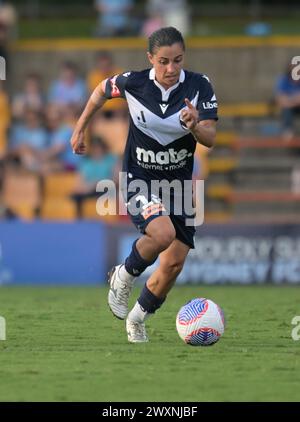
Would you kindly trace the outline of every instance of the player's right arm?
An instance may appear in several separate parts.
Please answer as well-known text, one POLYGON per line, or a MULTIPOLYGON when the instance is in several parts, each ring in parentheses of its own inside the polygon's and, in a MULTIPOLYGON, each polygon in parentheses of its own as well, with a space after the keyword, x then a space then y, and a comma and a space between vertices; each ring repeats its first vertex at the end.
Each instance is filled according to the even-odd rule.
POLYGON ((85 108, 77 122, 70 142, 74 153, 82 155, 86 152, 86 145, 84 139, 84 133, 87 126, 91 118, 95 113, 98 110, 103 106, 107 99, 105 96, 105 88, 106 80, 100 83, 95 89, 91 95, 87 103, 85 108))
POLYGON ((72 136, 71 141, 72 148, 74 153, 79 154, 84 154, 86 151, 86 146, 84 140, 84 132, 91 118, 97 110, 101 108, 108 99, 117 98, 121 97, 125 98, 125 86, 127 85, 129 74, 130 76, 131 72, 127 72, 127 73, 116 75, 101 82, 96 88, 91 95, 85 108, 78 121, 76 125, 72 136))

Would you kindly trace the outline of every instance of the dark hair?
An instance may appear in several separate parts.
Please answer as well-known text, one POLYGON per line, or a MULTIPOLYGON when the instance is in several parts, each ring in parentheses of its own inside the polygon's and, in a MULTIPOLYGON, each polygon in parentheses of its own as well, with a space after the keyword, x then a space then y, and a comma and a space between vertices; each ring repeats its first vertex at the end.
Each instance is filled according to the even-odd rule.
POLYGON ((110 52, 108 51, 98 51, 96 54, 96 58, 97 60, 101 59, 112 60, 112 56, 110 52))
POLYGON ((38 82, 41 82, 41 75, 38 73, 34 72, 30 72, 26 74, 25 78, 26 80, 31 79, 33 79, 38 82))
POLYGON ((68 60, 64 61, 61 65, 61 67, 64 69, 70 70, 76 73, 78 71, 78 67, 76 63, 75 63, 71 61, 68 60))
POLYGON ((149 42, 149 50, 150 54, 154 54, 154 50, 159 48, 163 46, 171 46, 176 43, 181 43, 184 51, 185 49, 185 45, 184 40, 181 33, 175 28, 173 27, 164 27, 166 28, 161 28, 151 34, 148 40, 149 42))
POLYGON ((107 144, 102 137, 98 136, 94 136, 96 137, 92 137, 92 139, 90 141, 90 147, 101 147, 103 151, 105 154, 109 152, 109 148, 107 144))

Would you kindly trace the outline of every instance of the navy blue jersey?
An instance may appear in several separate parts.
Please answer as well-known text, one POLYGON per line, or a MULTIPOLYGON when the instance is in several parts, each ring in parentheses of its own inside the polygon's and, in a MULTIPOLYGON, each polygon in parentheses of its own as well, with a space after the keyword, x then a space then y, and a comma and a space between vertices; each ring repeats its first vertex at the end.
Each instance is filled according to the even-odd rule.
POLYGON ((188 180, 192 179, 193 163, 193 157, 196 146, 196 141, 190 132, 180 120, 180 113, 186 106, 185 97, 199 110, 199 120, 217 119, 217 102, 209 78, 205 75, 182 70, 180 76, 179 82, 175 85, 166 90, 155 80, 155 72, 153 68, 138 72, 128 72, 108 78, 105 85, 105 95, 107 99, 122 97, 127 100, 130 114, 130 123, 128 137, 123 160, 123 171, 129 173, 130 177, 145 180, 159 180, 166 179, 170 181, 175 179, 188 180))

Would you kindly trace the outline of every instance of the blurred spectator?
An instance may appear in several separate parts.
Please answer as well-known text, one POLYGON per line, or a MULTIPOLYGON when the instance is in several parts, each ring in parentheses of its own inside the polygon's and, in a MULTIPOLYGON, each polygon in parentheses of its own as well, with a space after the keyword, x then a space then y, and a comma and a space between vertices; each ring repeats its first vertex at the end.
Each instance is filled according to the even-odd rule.
POLYGON ((41 88, 41 80, 39 75, 35 73, 30 73, 26 76, 25 80, 23 92, 19 93, 13 98, 12 105, 12 113, 14 118, 19 119, 23 119, 25 109, 29 108, 38 112, 42 112, 44 108, 45 104, 45 99, 42 93, 41 88))
MULTIPOLYGON (((105 51, 97 53, 95 67, 88 75, 87 79, 88 87, 91 94, 99 83, 107 78, 117 74, 122 73, 122 70, 114 65, 113 59, 110 53, 105 51)), ((108 118, 115 117, 122 117, 126 114, 127 116, 127 102, 122 99, 113 99, 106 102, 102 108, 101 107, 100 114, 104 117, 108 118)))
POLYGON ((71 104, 64 107, 64 123, 74 128, 77 121, 79 117, 79 112, 76 106, 75 106, 71 104))
POLYGON ((26 169, 34 171, 40 171, 42 157, 48 146, 48 137, 46 129, 42 125, 42 121, 41 114, 35 110, 27 109, 24 114, 24 122, 16 124, 12 127, 9 145, 9 156, 15 159, 17 163, 18 163, 26 169))
POLYGON ((4 57, 7 61, 7 51, 9 40, 15 37, 15 30, 17 18, 16 13, 14 7, 10 4, 4 1, 0 1, 0 56, 4 57))
POLYGON ((66 106, 71 105, 75 106, 79 111, 83 106, 87 97, 87 91, 85 83, 78 75, 78 71, 77 67, 74 63, 66 61, 62 65, 60 75, 58 79, 53 82, 50 87, 48 97, 49 103, 56 104, 59 108, 63 110, 66 106))
POLYGON ((7 132, 10 122, 10 109, 8 97, 6 93, 3 88, 3 83, 4 82, 0 81, 0 117, 1 115, 0 122, 0 160, 4 157, 7 146, 7 132))
POLYGON ((300 194, 300 168, 295 166, 292 170, 291 177, 291 191, 295 194, 300 194))
POLYGON ((295 65, 289 64, 285 73, 279 77, 277 82, 275 94, 277 103, 280 109, 281 117, 281 121, 284 140, 288 141, 292 139, 294 135, 294 119, 296 115, 300 115, 300 80, 294 80, 293 77, 292 72, 295 65))
POLYGON ((96 30, 96 35, 100 37, 111 37, 118 36, 135 35, 135 32, 131 14, 134 4, 133 0, 96 0, 95 4, 96 8, 99 13, 98 26, 96 30))
POLYGON ((10 122, 10 110, 8 97, 4 89, 4 84, 0 79, 0 218, 8 218, 7 210, 2 203, 1 193, 2 185, 4 179, 5 161, 7 146, 7 133, 10 122))
POLYGON ((141 34, 143 36, 147 38, 154 32, 163 27, 164 27, 164 21, 160 14, 158 12, 154 11, 153 12, 149 12, 147 17, 142 27, 141 34))
POLYGON ((47 109, 46 114, 46 122, 49 133, 49 146, 41 155, 41 171, 44 175, 54 171, 65 170, 76 170, 81 158, 80 156, 73 154, 73 153, 70 147, 70 139, 74 128, 69 124, 65 122, 64 114, 54 106, 49 105, 47 109))
POLYGON ((251 36, 270 36, 272 33, 272 29, 271 25, 264 22, 253 22, 251 23, 245 27, 245 31, 246 35, 251 36))
POLYGON ((95 60, 95 66, 93 70, 89 73, 87 78, 88 80, 88 87, 91 93, 101 81, 111 76, 122 72, 122 70, 114 65, 113 59, 111 53, 107 51, 101 51, 97 53, 95 60))
POLYGON ((194 160, 192 178, 194 180, 199 180, 203 179, 203 171, 201 163, 201 158, 198 153, 194 155, 194 160))
POLYGON ((12 210, 5 206, 5 204, 0 199, 0 220, 4 220, 13 219, 19 218, 17 216, 12 210))
POLYGON ((72 195, 72 199, 76 202, 78 214, 78 217, 81 217, 81 209, 82 201, 88 198, 95 197, 99 197, 99 193, 96 190, 96 186, 99 181, 108 179, 112 181, 115 177, 115 168, 118 162, 118 157, 108 152, 108 148, 101 138, 95 138, 91 143, 88 156, 82 158, 79 167, 79 173, 74 194, 72 195))
POLYGON ((0 56, 4 57, 5 59, 6 61, 7 59, 7 32, 6 27, 0 19, 0 56))
MULTIPOLYGON (((190 24, 189 9, 188 4, 186 0, 148 0, 147 5, 147 14, 150 20, 152 19, 152 25, 154 23, 158 24, 158 21, 153 20, 160 18, 162 22, 162 26, 172 26, 176 28, 185 36, 190 30, 190 24)), ((146 22, 144 26, 144 31, 147 30, 146 22)), ((144 32, 144 36, 148 36, 146 32, 144 32)))

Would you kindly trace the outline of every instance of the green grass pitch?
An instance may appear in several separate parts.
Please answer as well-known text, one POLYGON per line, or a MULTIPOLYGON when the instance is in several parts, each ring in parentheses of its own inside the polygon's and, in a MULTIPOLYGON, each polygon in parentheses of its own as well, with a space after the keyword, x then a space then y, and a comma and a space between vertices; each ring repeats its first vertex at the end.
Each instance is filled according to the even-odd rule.
MULTIPOLYGON (((294 316, 300 314, 299 301, 299 287, 249 286, 200 286, 174 287, 164 306, 148 323, 148 333, 151 341, 147 344, 128 344, 123 322, 113 317, 106 304, 107 287, 43 287, 0 287, 0 315, 6 318, 7 332, 7 341, 0 341, 0 401, 95 401, 99 402, 116 401, 170 401, 300 401, 300 341, 294 341, 291 336, 292 328, 291 321, 294 316), (222 339, 211 347, 192 347, 184 344, 177 334, 175 324, 176 313, 185 302, 194 297, 207 297, 218 303, 224 310, 227 321, 226 331, 222 339)), ((132 305, 140 289, 135 289, 131 303, 132 305)))

